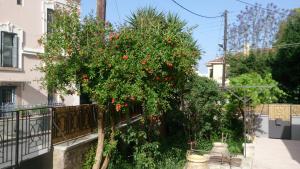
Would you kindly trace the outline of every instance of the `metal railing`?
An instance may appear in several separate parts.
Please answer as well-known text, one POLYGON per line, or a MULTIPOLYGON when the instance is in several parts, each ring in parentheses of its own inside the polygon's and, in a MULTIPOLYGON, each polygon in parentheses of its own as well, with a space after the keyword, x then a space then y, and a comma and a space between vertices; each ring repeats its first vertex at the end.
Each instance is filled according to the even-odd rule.
POLYGON ((12 167, 13 166, 19 166, 20 162, 37 156, 45 153, 50 151, 51 147, 51 129, 52 125, 51 120, 51 108, 46 107, 38 108, 27 109, 7 111, 1 113, 2 115, 0 118, 0 168, 12 167))
MULTIPOLYGON (((77 138, 97 131, 98 121, 98 114, 100 110, 97 105, 93 104, 88 105, 70 106, 54 105, 56 106, 40 105, 32 106, 35 108, 21 108, 21 107, 10 109, 2 109, 0 112, 0 168, 14 167, 18 167, 22 161, 33 158, 50 151, 53 144, 74 140, 77 138)), ((104 117, 108 117, 108 113, 113 114, 118 128, 124 127, 141 119, 141 115, 143 111, 142 105, 130 105, 128 108, 129 114, 117 112, 113 109, 105 112, 104 117)), ((105 122, 107 128, 110 123, 105 122)), ((109 118, 104 118, 105 121, 109 118)))

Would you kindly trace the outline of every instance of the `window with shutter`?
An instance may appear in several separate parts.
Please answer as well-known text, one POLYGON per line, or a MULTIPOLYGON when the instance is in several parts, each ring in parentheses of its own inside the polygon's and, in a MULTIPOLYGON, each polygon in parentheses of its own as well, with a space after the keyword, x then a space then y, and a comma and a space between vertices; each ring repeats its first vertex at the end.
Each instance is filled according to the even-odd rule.
POLYGON ((1 63, 1 67, 12 67, 17 68, 18 66, 18 38, 16 34, 12 33, 5 32, 1 32, 1 54, 0 52, 1 60, 0 58, 1 63))
POLYGON ((52 31, 51 24, 53 21, 53 13, 54 13, 53 9, 49 9, 48 7, 47 12, 47 33, 51 33, 52 31))

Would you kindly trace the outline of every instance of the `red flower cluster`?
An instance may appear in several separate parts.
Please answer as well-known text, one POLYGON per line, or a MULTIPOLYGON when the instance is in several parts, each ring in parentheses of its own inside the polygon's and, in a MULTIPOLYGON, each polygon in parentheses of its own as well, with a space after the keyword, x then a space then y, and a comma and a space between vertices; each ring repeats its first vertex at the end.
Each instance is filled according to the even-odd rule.
POLYGON ((115 33, 116 32, 111 32, 109 35, 109 40, 111 41, 115 39, 115 40, 119 39, 119 34, 115 33))
POLYGON ((122 106, 122 105, 118 103, 117 105, 116 103, 116 111, 119 112, 121 110, 122 106))
POLYGON ((127 60, 128 58, 127 54, 126 56, 125 54, 122 58, 123 60, 127 60))

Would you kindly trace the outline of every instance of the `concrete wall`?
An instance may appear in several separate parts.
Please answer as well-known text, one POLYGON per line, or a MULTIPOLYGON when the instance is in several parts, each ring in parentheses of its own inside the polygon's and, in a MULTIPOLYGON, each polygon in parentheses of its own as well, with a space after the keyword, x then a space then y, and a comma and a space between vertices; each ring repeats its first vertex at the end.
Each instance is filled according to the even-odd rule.
POLYGON ((97 134, 91 134, 84 137, 78 139, 72 140, 66 143, 61 144, 54 146, 53 155, 53 169, 81 169, 84 162, 84 157, 86 153, 91 147, 91 146, 95 144, 97 140, 97 134))
POLYGON ((255 132, 256 136, 261 137, 268 137, 269 135, 269 119, 268 115, 258 115, 256 118, 256 123, 255 121, 256 127, 256 128, 255 132))
POLYGON ((86 153, 90 148, 92 145, 96 144, 97 140, 97 134, 91 134, 84 137, 72 140, 68 142, 62 143, 63 144, 54 145, 52 151, 49 152, 29 160, 23 161, 20 166, 20 169, 81 169, 84 161, 84 157, 86 153))
POLYGON ((257 113, 256 126, 257 124, 256 132, 255 132, 257 136, 261 137, 269 136, 272 138, 280 138, 296 140, 300 140, 300 105, 290 104, 263 104, 257 106, 254 111, 257 113), (278 124, 276 124, 276 119, 277 121, 278 124), (269 130, 273 132, 268 132, 269 130), (264 134, 261 133, 266 133, 264 134))
POLYGON ((292 123, 291 121, 292 124, 291 129, 291 139, 294 140, 300 140, 300 116, 292 116, 292 121, 291 119, 292 123))

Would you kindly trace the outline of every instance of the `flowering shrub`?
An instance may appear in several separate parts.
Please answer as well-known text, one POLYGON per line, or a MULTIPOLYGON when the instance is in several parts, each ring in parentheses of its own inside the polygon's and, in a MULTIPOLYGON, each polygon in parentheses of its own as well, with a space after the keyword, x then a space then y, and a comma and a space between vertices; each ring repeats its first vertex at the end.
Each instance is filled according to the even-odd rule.
POLYGON ((48 87, 63 91, 75 91, 88 93, 90 97, 100 105, 112 104, 117 112, 126 112, 134 101, 144 105, 146 114, 156 114, 169 108, 169 99, 173 97, 173 93, 180 90, 185 82, 187 76, 193 72, 193 68, 200 56, 200 52, 191 36, 191 30, 185 27, 186 24, 176 16, 170 14, 166 15, 151 8, 139 10, 130 18, 128 22, 115 31, 109 23, 104 24, 100 22, 92 17, 87 17, 80 23, 79 16, 75 9, 73 12, 58 11, 55 16, 57 21, 52 24, 53 32, 47 35, 47 40, 43 40, 46 52, 41 58, 45 65, 41 69, 45 74, 45 81, 48 87))

